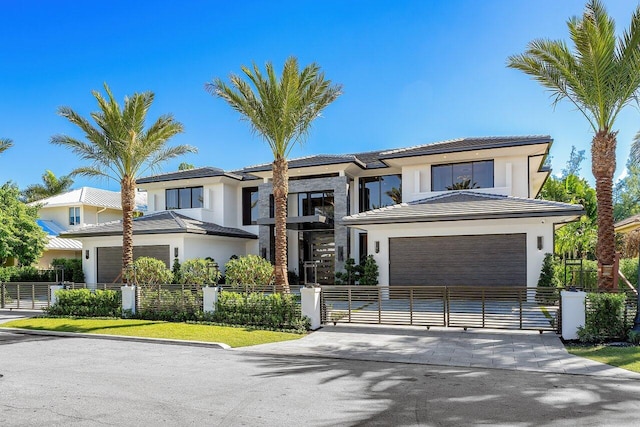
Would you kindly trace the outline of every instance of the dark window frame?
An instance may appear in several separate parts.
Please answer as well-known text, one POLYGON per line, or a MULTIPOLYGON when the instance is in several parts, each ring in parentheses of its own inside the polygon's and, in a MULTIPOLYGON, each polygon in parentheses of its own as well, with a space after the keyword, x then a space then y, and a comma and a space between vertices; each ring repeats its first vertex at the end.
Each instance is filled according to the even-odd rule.
POLYGON ((434 189, 434 173, 437 168, 442 167, 451 167, 451 184, 452 186, 456 184, 456 182, 454 179, 453 172, 454 166, 467 165, 471 167, 472 174, 471 181, 473 184, 474 180, 473 174, 474 172, 474 165, 481 163, 491 163, 491 186, 480 186, 474 188, 493 188, 495 185, 495 163, 493 158, 488 160, 481 160, 466 162, 445 163, 441 164, 435 164, 431 166, 431 191, 454 191, 456 190, 442 189, 434 189))
POLYGON ((297 193, 298 203, 298 216, 311 216, 315 215, 316 208, 323 212, 328 218, 333 218, 335 213, 335 195, 333 190, 313 190, 315 191, 301 192, 297 193), (314 200, 320 200, 320 205, 318 206, 313 203, 314 200), (332 208, 330 213, 327 209, 328 206, 332 208), (333 201, 333 203, 329 202, 325 202, 329 200, 333 201), (311 197, 315 195, 321 197, 311 197))
POLYGON ((382 202, 385 197, 392 199, 389 195, 384 196, 382 190, 383 181, 387 177, 397 177, 399 180, 398 190, 402 193, 402 174, 389 174, 387 175, 382 175, 366 177, 361 177, 359 180, 358 192, 359 196, 358 206, 359 212, 363 212, 388 206, 396 203, 396 201, 392 200, 393 203, 387 204, 382 202), (378 198, 377 203, 371 203, 370 196, 369 198, 365 197, 367 188, 366 185, 372 183, 377 183, 377 196, 378 198), (365 201, 369 202, 365 207, 365 201))
POLYGON ((203 186, 195 186, 193 187, 185 187, 173 188, 165 189, 165 210, 176 210, 185 209, 204 208, 204 191, 203 186), (189 190, 189 201, 188 206, 184 205, 183 206, 181 192, 185 190, 189 190), (169 192, 176 192, 176 206, 169 206, 168 202, 169 198, 168 196, 169 192), (199 197, 194 197, 194 190, 199 190, 199 197))
POLYGON ((253 205, 252 195, 254 194, 258 195, 259 191, 259 187, 243 187, 242 190, 242 205, 243 225, 256 225, 259 214, 259 197, 256 201, 255 207, 251 205, 253 205), (252 214, 255 212, 255 215, 252 214))

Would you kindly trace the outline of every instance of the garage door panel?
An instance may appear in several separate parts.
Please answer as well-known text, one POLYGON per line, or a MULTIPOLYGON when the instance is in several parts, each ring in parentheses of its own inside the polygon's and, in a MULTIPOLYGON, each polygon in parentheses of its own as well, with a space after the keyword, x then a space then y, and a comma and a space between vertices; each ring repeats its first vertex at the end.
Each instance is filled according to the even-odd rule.
MULTIPOLYGON (((122 247, 98 247, 96 252, 97 256, 97 283, 112 283, 115 281, 121 282, 122 256, 123 254, 122 247)), ((135 246, 133 252, 134 260, 140 257, 149 257, 158 259, 164 262, 169 269, 170 265, 170 245, 151 245, 149 246, 135 246)))
POLYGON ((468 286, 526 286, 526 234, 503 234, 497 235, 445 236, 389 238, 390 262, 390 285, 468 286))

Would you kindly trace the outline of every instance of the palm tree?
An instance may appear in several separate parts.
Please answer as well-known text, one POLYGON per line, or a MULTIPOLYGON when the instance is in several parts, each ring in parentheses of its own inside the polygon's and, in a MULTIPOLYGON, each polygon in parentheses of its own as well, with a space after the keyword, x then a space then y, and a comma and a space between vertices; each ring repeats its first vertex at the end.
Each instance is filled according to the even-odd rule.
POLYGON ((230 86, 218 78, 204 87, 213 95, 223 99, 249 122, 253 131, 265 139, 273 152, 273 192, 275 204, 275 280, 277 289, 288 294, 286 225, 288 186, 288 168, 287 157, 296 143, 302 143, 310 130, 313 120, 320 116, 321 111, 342 94, 340 85, 332 85, 331 80, 326 80, 318 65, 313 62, 300 71, 296 57, 290 57, 285 62, 281 78, 276 77, 272 63, 267 62, 265 76, 255 63, 252 69, 244 66, 240 67, 248 81, 235 74, 230 75, 230 86))
POLYGON ((11 139, 4 138, 0 138, 0 153, 1 153, 5 151, 9 148, 13 146, 13 143, 11 139))
POLYGON ((34 184, 27 187, 22 194, 27 203, 39 200, 56 195, 64 193, 70 189, 74 182, 70 175, 64 175, 59 178, 57 178, 53 172, 49 170, 46 170, 42 177, 43 184, 34 184))
POLYGON ((72 176, 104 177, 119 181, 121 186, 121 199, 123 214, 123 277, 125 269, 133 263, 133 215, 135 204, 135 186, 137 177, 149 170, 155 170, 163 162, 186 153, 197 152, 196 148, 186 145, 171 147, 166 146, 169 139, 183 131, 183 126, 170 115, 162 115, 149 127, 145 129, 146 116, 154 98, 153 92, 136 93, 131 97, 125 97, 123 109, 117 102, 106 82, 104 88, 108 98, 106 99, 97 91, 91 91, 98 103, 99 111, 90 114, 97 127, 68 107, 60 107, 58 113, 80 128, 86 140, 82 141, 66 135, 56 135, 51 138, 52 143, 68 147, 83 160, 89 161, 91 165, 78 168, 71 172, 72 176))
POLYGON ((615 156, 617 132, 614 128, 615 121, 621 110, 636 99, 640 85, 640 6, 633 14, 630 27, 619 39, 615 34, 615 24, 599 0, 591 0, 587 5, 582 17, 573 17, 567 23, 573 45, 571 50, 564 41, 536 40, 530 42, 525 53, 508 57, 508 66, 522 71, 531 76, 554 95, 554 105, 566 98, 586 117, 594 132, 591 146, 592 160, 592 171, 596 181, 598 232, 596 255, 602 267, 598 280, 600 288, 613 288, 613 267, 615 255, 615 244, 613 206, 612 199, 613 177, 616 166, 615 156))

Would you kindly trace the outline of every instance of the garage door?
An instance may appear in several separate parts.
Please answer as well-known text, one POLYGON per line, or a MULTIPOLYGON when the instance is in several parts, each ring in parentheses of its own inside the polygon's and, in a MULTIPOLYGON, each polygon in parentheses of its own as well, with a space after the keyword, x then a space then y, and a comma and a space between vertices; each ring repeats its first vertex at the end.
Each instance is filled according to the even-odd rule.
POLYGON ((526 286, 526 234, 501 234, 493 235, 390 238, 390 285, 467 286, 526 286))
MULTIPOLYGON (((98 283, 107 283, 122 282, 121 274, 122 266, 122 247, 97 247, 97 279, 98 283)), ((168 268, 170 267, 170 249, 169 245, 156 245, 152 246, 134 246, 134 260, 140 257, 152 257, 164 261, 168 268)))

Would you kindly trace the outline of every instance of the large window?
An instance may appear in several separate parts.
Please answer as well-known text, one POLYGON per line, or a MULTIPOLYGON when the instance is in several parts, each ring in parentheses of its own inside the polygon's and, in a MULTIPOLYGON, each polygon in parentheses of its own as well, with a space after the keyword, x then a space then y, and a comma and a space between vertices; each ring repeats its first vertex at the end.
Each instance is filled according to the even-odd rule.
POLYGON ((386 176, 366 177, 360 179, 360 185, 359 190, 360 196, 359 207, 361 212, 401 203, 402 201, 401 175, 384 175, 386 176))
POLYGON ((69 209, 69 225, 80 225, 80 207, 72 207, 70 208, 69 209))
POLYGON ((318 192, 298 193, 298 216, 322 215, 328 218, 334 218, 334 193, 326 191, 324 192, 318 192))
POLYGON ((253 225, 257 224, 258 214, 259 216, 258 195, 258 187, 250 187, 248 188, 243 188, 242 193, 243 225, 253 225))
POLYGON ((460 163, 439 165, 435 165, 431 167, 432 174, 432 191, 460 190, 478 188, 490 188, 494 186, 494 163, 492 159, 487 161, 483 161, 460 163))
POLYGON ((169 210, 178 209, 201 208, 203 207, 203 187, 187 187, 189 188, 169 189, 165 190, 166 209, 169 210))

